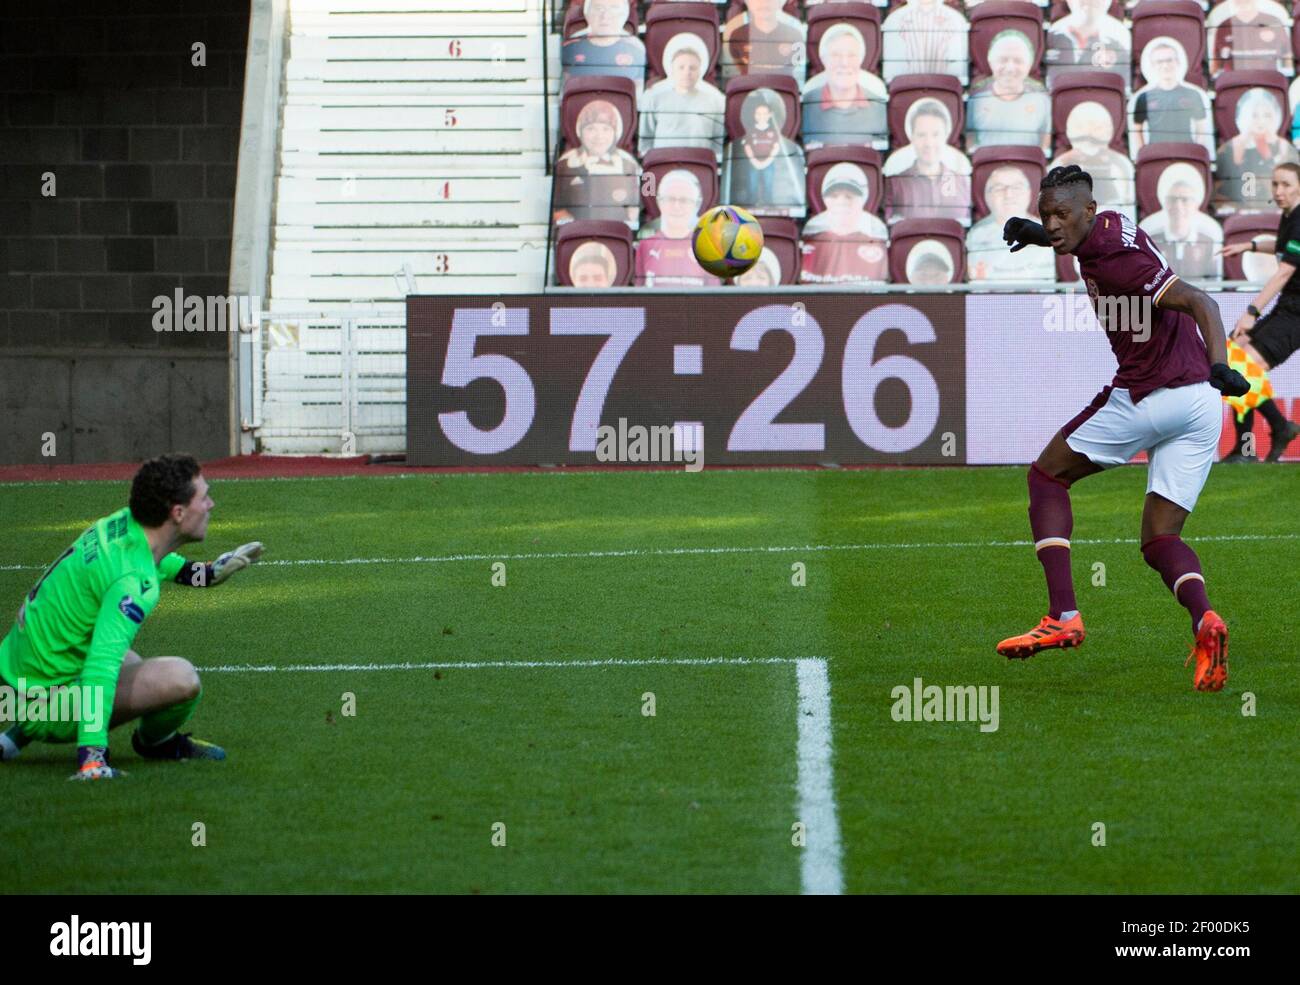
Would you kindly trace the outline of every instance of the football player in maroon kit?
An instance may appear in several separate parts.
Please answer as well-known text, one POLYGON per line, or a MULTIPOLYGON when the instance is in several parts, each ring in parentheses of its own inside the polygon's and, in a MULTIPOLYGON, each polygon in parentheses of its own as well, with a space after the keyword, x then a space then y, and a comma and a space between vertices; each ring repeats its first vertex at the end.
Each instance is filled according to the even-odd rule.
POLYGON ((1073 523, 1069 490, 1074 481, 1129 461, 1140 450, 1149 453, 1147 493, 1141 523, 1141 548, 1144 558, 1190 614, 1195 641, 1187 662, 1196 657, 1195 689, 1219 691, 1227 679, 1228 630, 1222 618, 1211 609, 1199 560, 1180 535, 1214 462, 1222 424, 1221 393, 1239 397, 1250 389, 1246 380, 1227 365, 1225 334, 1217 305, 1207 294, 1181 280, 1143 230, 1116 211, 1097 212, 1090 175, 1077 166, 1053 168, 1040 183, 1039 210, 1043 224, 1015 216, 1007 221, 1003 235, 1013 252, 1029 245, 1050 246, 1058 256, 1073 255, 1119 366, 1113 382, 1054 436, 1028 470, 1029 516, 1036 552, 1048 583, 1049 611, 1036 628, 998 643, 997 651, 1009 658, 1027 658, 1044 649, 1079 646, 1086 636, 1074 593, 1070 564, 1070 539, 1073 523))

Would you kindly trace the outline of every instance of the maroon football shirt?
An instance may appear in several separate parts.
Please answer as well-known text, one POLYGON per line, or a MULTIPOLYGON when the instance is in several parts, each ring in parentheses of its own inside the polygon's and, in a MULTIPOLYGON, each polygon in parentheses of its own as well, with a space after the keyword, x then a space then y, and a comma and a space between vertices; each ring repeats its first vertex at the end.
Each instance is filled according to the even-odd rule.
POLYGON ((1178 277, 1148 235, 1128 218, 1112 210, 1098 213, 1091 231, 1076 251, 1084 283, 1119 365, 1112 386, 1127 389, 1134 404, 1156 389, 1189 385, 1209 380, 1209 358, 1195 321, 1189 314, 1159 307, 1159 299, 1178 277))

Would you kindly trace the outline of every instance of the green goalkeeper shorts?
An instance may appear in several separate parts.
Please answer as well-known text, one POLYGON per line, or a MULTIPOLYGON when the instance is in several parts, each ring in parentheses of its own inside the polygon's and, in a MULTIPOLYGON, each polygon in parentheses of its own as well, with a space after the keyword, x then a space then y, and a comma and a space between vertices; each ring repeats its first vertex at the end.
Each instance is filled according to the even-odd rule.
MULTIPOLYGON (((11 678, 12 668, 31 665, 29 646, 17 632, 11 631, 0 642, 0 685, 4 688, 3 697, 0 701, 0 731, 7 729, 17 721, 21 721, 24 735, 33 741, 53 743, 71 743, 77 741, 79 723, 70 702, 48 695, 45 701, 18 701, 17 681, 11 678)), ((68 689, 77 688, 79 683, 74 680, 67 685, 68 689)), ((27 683, 28 694, 32 692, 32 685, 27 683)))

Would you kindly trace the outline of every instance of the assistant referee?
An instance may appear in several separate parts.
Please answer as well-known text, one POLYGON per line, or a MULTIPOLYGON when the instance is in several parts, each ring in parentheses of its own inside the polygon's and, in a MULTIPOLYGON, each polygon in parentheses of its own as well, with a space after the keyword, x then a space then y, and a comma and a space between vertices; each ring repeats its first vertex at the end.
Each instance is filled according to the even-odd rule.
MULTIPOLYGON (((1274 250, 1279 261, 1277 270, 1237 322, 1232 337, 1253 361, 1268 369, 1281 365, 1300 347, 1300 208, 1300 164, 1284 163, 1274 168, 1271 181, 1272 197, 1282 210, 1277 235, 1272 238, 1264 236, 1247 243, 1232 244, 1221 251, 1225 257, 1250 252, 1274 250), (1272 311, 1261 317, 1261 311, 1275 296, 1278 300, 1272 311)), ((1300 427, 1287 419, 1273 400, 1265 400, 1256 407, 1270 424, 1272 439, 1267 461, 1278 462, 1286 446, 1300 434, 1300 427)), ((1244 437, 1252 431, 1254 412, 1249 409, 1240 420, 1235 420, 1237 435, 1234 451, 1224 460, 1243 461, 1244 437)))

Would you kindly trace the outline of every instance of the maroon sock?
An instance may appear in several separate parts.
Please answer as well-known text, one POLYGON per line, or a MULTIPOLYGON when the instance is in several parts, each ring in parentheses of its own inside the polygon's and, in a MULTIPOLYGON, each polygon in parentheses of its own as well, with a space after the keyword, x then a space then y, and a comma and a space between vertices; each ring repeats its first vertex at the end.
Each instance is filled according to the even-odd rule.
POLYGON ((1066 485, 1050 477, 1035 464, 1030 467, 1028 475, 1029 497, 1029 518, 1038 558, 1043 567, 1047 582, 1049 595, 1049 617, 1059 619, 1062 612, 1077 609, 1071 574, 1069 539, 1072 532, 1072 513, 1068 489, 1066 485))
POLYGON ((1211 608, 1208 598, 1199 560, 1195 552, 1178 535, 1161 535, 1153 538, 1143 545, 1141 549, 1147 564, 1158 572, 1179 603, 1187 609, 1191 617, 1193 634, 1198 631, 1202 616, 1211 608))

